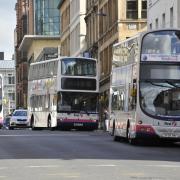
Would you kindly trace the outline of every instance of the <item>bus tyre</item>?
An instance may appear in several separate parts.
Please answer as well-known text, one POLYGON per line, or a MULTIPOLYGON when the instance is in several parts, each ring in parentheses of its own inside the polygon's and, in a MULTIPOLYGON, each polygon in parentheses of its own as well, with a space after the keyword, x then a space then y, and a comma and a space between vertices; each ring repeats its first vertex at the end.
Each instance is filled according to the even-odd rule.
POLYGON ((35 126, 34 120, 35 119, 31 120, 31 129, 33 130, 37 130, 37 128, 35 126))
POLYGON ((122 137, 118 136, 117 136, 115 131, 117 130, 114 128, 114 134, 113 132, 114 136, 113 134, 114 138, 114 141, 121 141, 122 137))
POLYGON ((115 130, 115 120, 113 123, 112 133, 111 131, 111 136, 114 136, 115 130))
POLYGON ((49 128, 52 132, 54 129, 54 127, 52 127, 51 120, 50 116, 48 119, 48 130, 49 128))
POLYGON ((129 138, 129 140, 128 140, 131 145, 137 145, 137 139, 133 138, 129 138))
POLYGON ((133 145, 137 145, 137 139, 135 138, 131 138, 130 131, 130 127, 128 127, 127 130, 127 139, 129 143, 129 144, 133 145))
POLYGON ((120 137, 115 135, 114 137, 114 141, 120 141, 120 137))

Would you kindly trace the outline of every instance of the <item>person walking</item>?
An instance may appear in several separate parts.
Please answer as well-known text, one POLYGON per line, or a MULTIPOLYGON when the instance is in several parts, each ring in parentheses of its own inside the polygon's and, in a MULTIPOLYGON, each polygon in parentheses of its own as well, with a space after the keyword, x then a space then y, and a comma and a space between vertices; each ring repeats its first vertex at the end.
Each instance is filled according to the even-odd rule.
POLYGON ((104 112, 104 119, 105 127, 105 131, 108 131, 109 129, 109 113, 107 109, 105 107, 104 112))

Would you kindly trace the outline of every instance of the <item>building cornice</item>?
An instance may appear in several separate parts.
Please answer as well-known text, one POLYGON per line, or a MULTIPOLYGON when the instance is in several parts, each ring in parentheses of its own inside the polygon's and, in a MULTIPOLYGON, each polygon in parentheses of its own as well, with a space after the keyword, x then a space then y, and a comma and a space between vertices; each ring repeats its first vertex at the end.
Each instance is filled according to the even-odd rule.
POLYGON ((54 36, 40 35, 26 35, 22 38, 24 39, 22 40, 20 45, 18 49, 19 51, 23 51, 28 49, 34 40, 60 40, 60 36, 58 35, 59 36, 54 36))

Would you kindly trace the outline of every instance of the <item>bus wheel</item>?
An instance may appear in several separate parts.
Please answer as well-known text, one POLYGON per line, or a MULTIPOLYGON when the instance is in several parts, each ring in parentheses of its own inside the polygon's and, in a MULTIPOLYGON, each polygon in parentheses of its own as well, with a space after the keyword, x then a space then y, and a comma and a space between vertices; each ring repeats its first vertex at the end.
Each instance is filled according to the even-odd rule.
POLYGON ((120 141, 122 139, 120 137, 115 135, 114 137, 114 141, 120 141))
POLYGON ((52 132, 54 130, 54 126, 53 128, 51 124, 51 119, 52 118, 48 117, 48 130, 49 128, 52 132))
POLYGON ((115 120, 113 123, 112 133, 111 131, 111 136, 114 136, 115 130, 115 120))
POLYGON ((130 127, 128 127, 127 130, 127 138, 128 142, 132 145, 137 145, 137 139, 135 138, 131 138, 130 133, 130 127))
POLYGON ((32 119, 31 122, 31 128, 32 130, 36 130, 34 122, 34 119, 32 119))
POLYGON ((122 139, 122 137, 116 135, 116 130, 114 126, 114 134, 113 132, 114 141, 121 141, 122 139))

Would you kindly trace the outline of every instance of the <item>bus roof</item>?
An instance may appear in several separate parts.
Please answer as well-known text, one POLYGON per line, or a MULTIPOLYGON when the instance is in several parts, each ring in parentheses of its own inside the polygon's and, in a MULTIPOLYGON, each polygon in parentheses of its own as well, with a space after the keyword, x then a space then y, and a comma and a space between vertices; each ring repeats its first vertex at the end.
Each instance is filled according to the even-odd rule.
POLYGON ((45 62, 50 62, 57 61, 63 59, 81 59, 92 60, 97 61, 97 59, 91 58, 82 57, 78 57, 68 56, 70 57, 66 56, 61 56, 61 57, 53 59, 46 60, 42 61, 34 62, 30 64, 32 66, 37 64, 41 64, 45 62))
POLYGON ((174 28, 163 28, 163 29, 149 30, 137 33, 137 34, 127 39, 121 41, 114 44, 113 47, 114 48, 125 42, 127 42, 142 35, 144 35, 152 32, 167 31, 174 31, 172 30, 176 31, 180 31, 180 29, 174 28))
POLYGON ((136 38, 140 36, 141 33, 139 33, 135 35, 127 39, 126 39, 114 44, 113 47, 114 49, 117 45, 118 46, 123 43, 131 40, 136 38))

